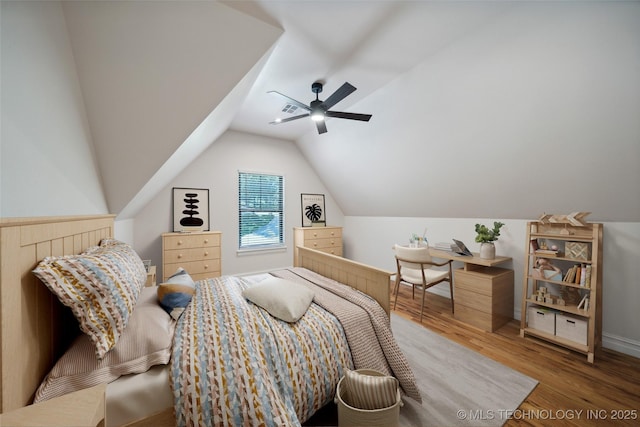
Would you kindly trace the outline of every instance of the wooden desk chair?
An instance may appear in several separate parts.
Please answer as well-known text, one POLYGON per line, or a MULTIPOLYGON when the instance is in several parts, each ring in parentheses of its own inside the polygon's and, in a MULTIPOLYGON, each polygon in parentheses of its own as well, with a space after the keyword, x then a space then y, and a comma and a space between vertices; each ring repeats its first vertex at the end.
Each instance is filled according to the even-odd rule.
POLYGON ((400 282, 405 282, 413 285, 413 297, 415 297, 415 286, 422 287, 423 291, 420 318, 420 323, 422 320, 426 290, 431 287, 441 282, 448 281, 450 285, 452 314, 454 310, 452 260, 445 261, 441 263, 433 261, 428 247, 410 248, 401 246, 396 244, 394 247, 397 269, 395 287, 395 291, 394 310, 396 306, 400 282), (435 269, 434 266, 440 267, 448 265, 448 270, 435 269))

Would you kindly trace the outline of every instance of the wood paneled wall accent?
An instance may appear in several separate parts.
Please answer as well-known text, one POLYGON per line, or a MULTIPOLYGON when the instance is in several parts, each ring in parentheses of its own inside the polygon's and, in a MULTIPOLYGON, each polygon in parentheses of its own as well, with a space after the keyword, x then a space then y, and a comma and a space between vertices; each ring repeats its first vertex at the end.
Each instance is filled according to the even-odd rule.
POLYGON ((30 272, 43 257, 77 254, 91 246, 97 245, 102 238, 113 237, 114 215, 96 215, 90 216, 19 218, 0 218, 0 413, 30 404, 37 388, 77 332, 77 324, 70 314, 70 310, 60 304, 57 297, 30 272))
POLYGON ((389 315, 390 311, 390 293, 389 288, 392 272, 376 268, 334 255, 308 248, 297 246, 298 257, 296 266, 306 268, 324 276, 348 285, 374 298, 384 309, 389 315))

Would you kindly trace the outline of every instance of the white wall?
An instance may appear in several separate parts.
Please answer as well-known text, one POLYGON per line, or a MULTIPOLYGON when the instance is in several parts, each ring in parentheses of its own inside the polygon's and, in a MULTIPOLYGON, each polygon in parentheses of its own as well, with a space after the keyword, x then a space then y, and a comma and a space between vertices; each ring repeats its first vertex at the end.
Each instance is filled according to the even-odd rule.
POLYGON ((107 213, 107 208, 95 159, 92 141, 60 2, 13 2, 1 1, 1 118, 0 217, 107 213))
MULTIPOLYGON (((394 243, 406 243, 413 232, 421 236, 426 226, 429 243, 448 242, 453 238, 461 240, 474 252, 479 252, 479 244, 475 242, 474 225, 479 222, 489 226, 496 220, 506 223, 496 244, 496 254, 512 257, 513 261, 502 266, 514 269, 514 317, 520 320, 525 256, 526 220, 492 219, 460 219, 345 216, 344 227, 345 255, 354 260, 392 271, 396 268, 391 248, 394 243)), ((603 346, 640 358, 640 311, 636 308, 640 297, 640 288, 637 284, 637 279, 640 275, 640 264, 637 259, 640 252, 640 223, 622 223, 604 222, 603 254, 603 346)), ((440 295, 449 296, 448 284, 444 283, 431 289, 440 295)))
POLYGON ((153 199, 135 218, 135 247, 144 259, 152 259, 156 266, 162 266, 161 243, 161 233, 172 231, 171 188, 176 187, 208 188, 210 192, 210 229, 222 231, 222 273, 226 275, 266 271, 274 268, 291 266, 293 262, 292 228, 301 225, 300 193, 318 193, 326 195, 327 220, 330 225, 342 225, 343 214, 293 142, 275 139, 233 131, 229 131, 216 141, 187 169, 153 199), (287 249, 282 251, 262 252, 238 255, 237 251, 238 245, 238 170, 262 173, 282 174, 285 178, 285 225, 287 249))

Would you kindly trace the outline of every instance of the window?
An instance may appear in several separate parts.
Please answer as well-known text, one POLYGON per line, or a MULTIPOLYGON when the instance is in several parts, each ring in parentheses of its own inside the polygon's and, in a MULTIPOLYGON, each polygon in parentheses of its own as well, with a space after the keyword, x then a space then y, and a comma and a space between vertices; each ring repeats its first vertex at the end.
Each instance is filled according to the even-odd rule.
POLYGON ((266 249, 284 246, 284 234, 283 230, 284 216, 284 177, 279 175, 239 172, 239 249, 266 249))

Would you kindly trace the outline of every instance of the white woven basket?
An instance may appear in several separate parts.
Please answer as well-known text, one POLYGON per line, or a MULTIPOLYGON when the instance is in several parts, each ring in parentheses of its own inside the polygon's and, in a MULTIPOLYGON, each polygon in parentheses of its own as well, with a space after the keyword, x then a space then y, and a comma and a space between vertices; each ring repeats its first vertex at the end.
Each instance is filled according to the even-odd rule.
MULTIPOLYGON (((369 410, 355 408, 345 403, 342 397, 341 387, 344 377, 338 382, 335 400, 338 411, 338 427, 395 427, 399 426, 399 414, 400 408, 403 404, 401 398, 399 388, 397 392, 397 399, 395 404, 386 408, 381 409, 369 410)), ((384 374, 373 370, 361 369, 355 371, 363 374, 377 376, 384 376, 384 374)))

